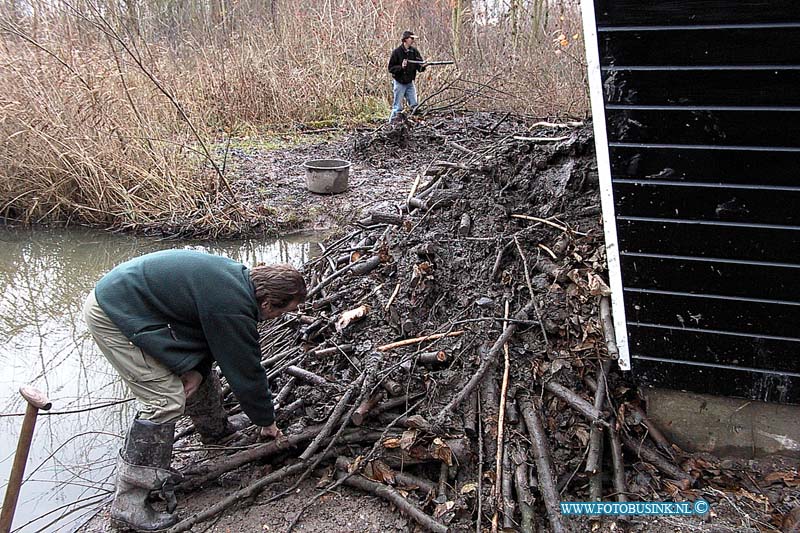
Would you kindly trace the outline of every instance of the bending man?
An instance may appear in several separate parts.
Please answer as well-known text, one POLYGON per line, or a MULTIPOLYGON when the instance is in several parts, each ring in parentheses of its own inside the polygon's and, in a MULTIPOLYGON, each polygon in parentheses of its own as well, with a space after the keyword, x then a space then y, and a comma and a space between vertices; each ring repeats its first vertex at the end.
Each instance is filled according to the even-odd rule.
POLYGON ((279 438, 281 434, 274 421, 274 411, 266 373, 262 366, 257 322, 295 310, 306 297, 306 284, 299 272, 289 265, 257 266, 251 269, 226 258, 188 250, 168 250, 142 256, 119 265, 102 278, 88 297, 83 312, 90 332, 102 352, 128 386, 140 404, 140 410, 130 428, 118 462, 116 489, 111 515, 113 521, 139 531, 151 531, 169 527, 177 521, 175 497, 170 489, 174 474, 169 470, 176 419, 185 414, 190 416, 203 442, 215 442, 239 429, 229 420, 223 408, 220 382, 211 365, 216 362, 252 423, 259 425, 262 437, 279 438), (154 510, 148 502, 149 492, 160 489, 168 502, 166 513, 154 510))

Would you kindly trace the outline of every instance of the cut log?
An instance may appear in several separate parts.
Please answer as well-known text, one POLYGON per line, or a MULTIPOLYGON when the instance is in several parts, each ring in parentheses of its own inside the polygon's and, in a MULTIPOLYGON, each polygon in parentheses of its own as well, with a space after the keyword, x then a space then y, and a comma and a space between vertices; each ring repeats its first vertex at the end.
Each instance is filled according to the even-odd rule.
POLYGON ((442 350, 434 352, 424 352, 420 354, 416 357, 416 361, 421 364, 428 365, 434 365, 439 364, 446 363, 448 359, 447 353, 442 350))
POLYGON ((612 428, 609 432, 609 440, 611 451, 613 470, 613 483, 616 495, 617 502, 628 502, 627 494, 628 490, 625 477, 624 462, 622 451, 622 447, 618 431, 612 423, 612 428))
POLYGON ((620 436, 623 444, 628 450, 632 452, 641 459, 651 464, 664 474, 678 483, 681 489, 688 490, 694 483, 693 479, 676 465, 667 460, 645 442, 639 442, 623 432, 620 436))
POLYGON ((321 386, 329 386, 333 384, 324 378, 314 373, 296 366, 289 366, 284 371, 286 374, 311 384, 321 386))
POLYGON ((539 413, 539 407, 535 398, 530 401, 520 401, 521 412, 533 445, 531 447, 537 467, 539 486, 544 501, 552 531, 556 533, 565 533, 567 530, 561 520, 561 513, 559 504, 560 498, 554 480, 552 462, 547 437, 539 413))
POLYGON ((600 299, 600 316, 603 327, 607 350, 610 358, 617 360, 619 357, 619 351, 616 342, 616 338, 611 311, 610 299, 607 296, 600 299))
POLYGON ((514 394, 513 392, 509 392, 510 399, 506 406, 506 419, 509 424, 515 425, 519 424, 519 412, 517 408, 516 403, 513 398, 514 394))
POLYGON ((463 427, 468 436, 473 437, 476 435, 477 399, 477 393, 473 393, 467 401, 463 413, 463 427))
POLYGON ((406 395, 390 399, 376 406, 373 414, 380 414, 397 408, 401 408, 405 409, 410 402, 415 400, 424 395, 422 392, 410 395, 406 395))
POLYGON ((448 500, 447 495, 447 484, 449 468, 446 463, 442 462, 440 466, 439 479, 438 481, 436 501, 439 503, 443 503, 448 500))
POLYGON ((284 422, 288 419, 297 411, 303 408, 304 404, 304 398, 299 398, 285 406, 281 406, 280 409, 276 408, 276 419, 281 422, 284 422))
POLYGON ((640 406, 631 403, 627 403, 627 408, 638 418, 640 423, 644 425, 648 431, 648 435, 664 453, 674 460, 674 456, 671 444, 658 426, 649 419, 640 406))
POLYGON ((377 211, 373 211, 366 217, 358 221, 358 224, 365 226, 370 226, 378 224, 387 224, 399 226, 403 224, 403 219, 402 215, 377 211))
POLYGON ((479 157, 479 154, 453 141, 446 141, 446 145, 455 149, 463 153, 472 157, 479 157))
POLYGON ((347 470, 351 461, 346 458, 341 457, 337 460, 338 476, 347 485, 383 499, 391 503, 404 514, 409 517, 426 530, 436 533, 448 533, 448 528, 428 515, 401 495, 397 490, 390 486, 369 480, 359 475, 348 475, 347 470))
POLYGON ((520 531, 523 533, 534 533, 534 518, 535 518, 533 506, 535 501, 530 490, 530 486, 528 478, 528 469, 524 453, 516 449, 512 454, 512 459, 515 465, 514 480, 516 494, 518 503, 522 517, 520 524, 520 531))
POLYGON ((429 206, 426 200, 419 198, 411 198, 408 200, 408 204, 411 208, 424 210, 428 210, 429 206))
POLYGON ((383 398, 383 394, 376 394, 371 397, 363 401, 356 409, 351 418, 354 425, 359 426, 362 424, 367 417, 369 412, 380 403, 383 398))
POLYGON ((416 198, 411 198, 408 202, 409 206, 416 209, 427 210, 437 208, 444 208, 450 206, 457 200, 463 197, 463 195, 460 191, 444 190, 433 190, 424 200, 419 194, 416 198))
POLYGON ((319 356, 323 357, 331 355, 337 355, 343 353, 348 354, 352 354, 354 350, 354 344, 342 344, 342 345, 321 349, 316 349, 309 352, 312 356, 319 356))
POLYGON ((382 386, 387 393, 391 396, 396 397, 402 395, 405 389, 402 384, 390 379, 386 379, 382 382, 382 386))
POLYGON ((503 453, 502 470, 502 495, 503 525, 505 530, 513 530, 515 524, 513 519, 515 510, 515 501, 513 496, 514 476, 514 469, 512 466, 510 446, 506 445, 503 453))
POLYGON ((431 481, 421 477, 405 472, 397 471, 399 472, 394 472, 395 485, 409 489, 416 487, 422 492, 426 494, 435 494, 437 490, 437 486, 431 481))
MULTIPOLYGON (((487 456, 493 460, 497 459, 498 451, 497 441, 498 437, 499 389, 496 381, 493 376, 490 376, 481 383, 482 415, 483 438, 484 444, 484 451, 487 456)), ((499 469, 494 471, 499 474, 499 469)), ((499 489, 499 485, 495 488, 499 489)))
POLYGON ((360 262, 355 262, 349 264, 342 268, 334 272, 322 280, 310 289, 307 291, 307 299, 310 300, 327 286, 335 280, 339 278, 354 268, 360 262))
MULTIPOLYGON (((601 468, 603 433, 601 429, 597 425, 593 425, 590 432, 590 437, 589 448, 585 467, 585 471, 591 474, 598 474, 601 468)), ((594 407, 597 412, 602 412, 605 401, 607 386, 607 382, 606 377, 610 369, 610 361, 606 360, 601 365, 598 372, 597 382, 599 386, 595 388, 594 407)))
POLYGON ((461 217, 459 224, 458 231, 458 236, 468 236, 470 232, 472 223, 470 215, 468 213, 464 213, 461 217))
POLYGON ((594 408, 594 406, 573 391, 562 385, 554 381, 549 381, 545 383, 545 389, 554 394, 572 407, 591 421, 603 425, 605 428, 609 426, 608 421, 604 419, 601 412, 594 408))
POLYGON ((490 276, 490 281, 494 281, 497 277, 504 254, 514 245, 514 241, 512 240, 498 249, 494 264, 490 276))
POLYGON ((374 256, 364 260, 352 264, 355 266, 351 269, 354 275, 365 275, 372 271, 376 268, 381 264, 381 258, 378 256, 374 256))
POLYGON ((285 404, 294 388, 296 384, 297 378, 290 377, 278 393, 274 398, 273 402, 276 407, 285 404))

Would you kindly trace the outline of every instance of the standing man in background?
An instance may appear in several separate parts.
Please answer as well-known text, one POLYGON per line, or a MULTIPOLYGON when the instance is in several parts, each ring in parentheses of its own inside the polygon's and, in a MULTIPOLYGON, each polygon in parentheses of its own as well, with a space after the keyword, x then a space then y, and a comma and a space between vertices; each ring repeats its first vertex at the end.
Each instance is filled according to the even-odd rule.
POLYGON ((89 295, 84 308, 84 318, 97 345, 139 402, 139 411, 129 430, 118 460, 116 490, 110 516, 115 524, 139 531, 153 531, 168 528, 177 522, 173 472, 169 470, 176 420, 184 414, 190 416, 203 443, 215 442, 238 429, 223 408, 222 387, 212 365, 217 363, 250 421, 260 427, 261 437, 277 439, 283 435, 275 424, 274 410, 265 369, 261 365, 261 353, 257 323, 295 310, 306 298, 306 285, 300 273, 289 265, 260 265, 252 268, 223 257, 187 250, 167 250, 142 256, 121 264, 103 277, 89 295), (160 491, 167 503, 167 513, 159 512, 152 508, 148 499, 151 491, 160 491))
POLYGON ((402 110, 404 97, 408 102, 409 106, 413 109, 417 107, 417 98, 414 83, 417 72, 423 72, 426 66, 420 53, 413 45, 417 37, 413 32, 407 30, 403 32, 401 39, 401 45, 393 51, 388 64, 388 69, 394 79, 393 84, 393 103, 389 122, 402 110))

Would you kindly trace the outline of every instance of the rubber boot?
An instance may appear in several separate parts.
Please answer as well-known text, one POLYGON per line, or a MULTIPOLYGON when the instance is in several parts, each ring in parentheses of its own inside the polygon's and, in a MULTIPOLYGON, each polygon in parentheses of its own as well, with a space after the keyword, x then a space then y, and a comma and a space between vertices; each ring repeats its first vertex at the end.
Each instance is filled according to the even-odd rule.
POLYGON ((178 516, 173 514, 176 504, 173 487, 177 474, 169 469, 172 452, 175 422, 159 424, 145 420, 135 419, 129 431, 124 447, 120 452, 117 469, 116 492, 111 508, 111 519, 116 526, 141 531, 156 531, 168 528, 178 522, 178 516), (154 510, 149 501, 150 491, 160 491, 167 503, 167 513, 154 510))
POLYGON ((202 442, 206 444, 213 444, 236 432, 252 424, 244 413, 234 416, 229 420, 223 405, 222 387, 219 378, 215 372, 211 373, 187 402, 185 412, 191 419, 202 442))

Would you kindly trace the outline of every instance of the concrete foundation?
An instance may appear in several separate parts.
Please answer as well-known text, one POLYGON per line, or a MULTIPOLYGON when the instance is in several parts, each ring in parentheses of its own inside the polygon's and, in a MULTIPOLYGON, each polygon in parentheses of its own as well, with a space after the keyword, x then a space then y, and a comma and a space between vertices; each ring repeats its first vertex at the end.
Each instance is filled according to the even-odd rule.
POLYGON ((648 416, 664 433, 673 442, 687 451, 704 451, 723 456, 730 455, 751 458, 775 453, 800 458, 800 406, 777 404, 653 388, 644 388, 648 416))

